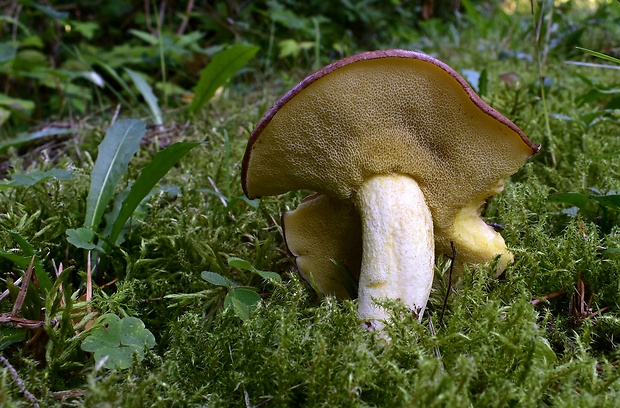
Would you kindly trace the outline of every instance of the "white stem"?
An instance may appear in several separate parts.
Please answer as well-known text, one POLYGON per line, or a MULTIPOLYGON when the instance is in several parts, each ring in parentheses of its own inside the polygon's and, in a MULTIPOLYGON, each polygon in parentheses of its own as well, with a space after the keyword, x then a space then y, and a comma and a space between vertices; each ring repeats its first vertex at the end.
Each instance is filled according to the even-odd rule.
POLYGON ((363 249, 361 270, 359 282, 358 312, 363 322, 371 329, 381 329, 388 316, 387 312, 375 304, 373 300, 386 298, 401 301, 421 318, 429 296, 433 280, 434 260, 434 245, 432 216, 423 195, 416 181, 405 175, 380 175, 367 180, 359 190, 356 203, 362 219, 363 239, 363 249))

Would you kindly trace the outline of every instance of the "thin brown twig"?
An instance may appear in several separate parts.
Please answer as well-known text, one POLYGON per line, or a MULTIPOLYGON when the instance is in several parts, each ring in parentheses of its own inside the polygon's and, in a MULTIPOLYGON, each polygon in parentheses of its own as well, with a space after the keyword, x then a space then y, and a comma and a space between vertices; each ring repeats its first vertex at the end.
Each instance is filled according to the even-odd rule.
POLYGON ((15 302, 14 307, 12 313, 14 316, 18 315, 22 307, 25 300, 29 284, 32 278, 34 267, 35 256, 33 255, 32 257, 21 284, 20 291, 15 302))
POLYGON ((15 369, 6 358, 2 355, 0 355, 0 360, 8 370, 12 377, 14 382, 15 382, 22 393, 32 404, 36 408, 40 408, 33 394, 28 391, 23 382, 20 378, 19 375, 15 369))
MULTIPOLYGON (((22 328, 33 329, 42 327, 45 325, 45 321, 37 320, 33 320, 14 316, 8 313, 0 314, 0 324, 10 323, 15 324, 14 328, 22 328)), ((52 319, 51 322, 52 326, 56 325, 56 321, 52 319)))
POLYGON ((177 35, 182 36, 184 33, 187 27, 189 20, 190 13, 192 12, 194 5, 194 0, 189 0, 180 26, 177 32, 177 35))
POLYGON ((552 299, 563 295, 567 293, 565 290, 562 290, 541 296, 539 299, 535 299, 531 301, 532 306, 533 305, 537 305, 544 301, 547 301, 552 299))

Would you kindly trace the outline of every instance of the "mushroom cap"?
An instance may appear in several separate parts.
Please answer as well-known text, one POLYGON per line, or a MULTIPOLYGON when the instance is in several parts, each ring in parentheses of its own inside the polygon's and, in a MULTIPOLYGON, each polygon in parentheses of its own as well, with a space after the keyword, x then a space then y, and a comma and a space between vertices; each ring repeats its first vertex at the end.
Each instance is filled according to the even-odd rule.
MULTIPOLYGON (((419 184, 433 217, 437 249, 449 253, 449 241, 459 241, 460 227, 473 220, 467 214, 474 214, 475 222, 486 199, 499 191, 501 180, 514 173, 538 149, 517 126, 481 100, 463 78, 447 65, 425 54, 403 50, 382 50, 362 53, 334 62, 306 78, 277 101, 259 122, 250 137, 242 166, 242 187, 249 198, 271 195, 278 195, 292 190, 305 189, 324 194, 346 207, 366 179, 378 174, 407 174, 419 184)), ((474 253, 466 261, 490 260, 488 254, 478 256, 474 253)))

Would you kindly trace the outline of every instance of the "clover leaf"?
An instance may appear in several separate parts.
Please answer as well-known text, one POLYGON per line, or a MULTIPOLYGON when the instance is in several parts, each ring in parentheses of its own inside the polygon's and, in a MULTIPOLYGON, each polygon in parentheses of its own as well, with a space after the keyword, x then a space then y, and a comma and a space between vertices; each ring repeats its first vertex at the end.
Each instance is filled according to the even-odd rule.
POLYGON ((133 317, 125 317, 121 320, 117 315, 111 314, 107 314, 99 318, 102 326, 93 330, 92 334, 85 338, 81 345, 81 349, 88 352, 94 352, 95 361, 99 364, 104 358, 107 358, 103 364, 106 369, 124 369, 128 368, 132 365, 134 353, 140 362, 144 357, 144 347, 152 348, 155 344, 155 339, 152 333, 148 330, 140 319, 133 317))

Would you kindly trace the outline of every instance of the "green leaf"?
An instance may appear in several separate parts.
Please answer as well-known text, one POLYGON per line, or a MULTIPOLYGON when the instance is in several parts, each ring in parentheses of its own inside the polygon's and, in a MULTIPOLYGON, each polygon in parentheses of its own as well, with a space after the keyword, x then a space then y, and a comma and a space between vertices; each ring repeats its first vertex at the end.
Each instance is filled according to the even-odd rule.
POLYGON ((100 28, 99 24, 95 22, 82 22, 75 20, 71 20, 70 23, 72 30, 79 33, 89 40, 92 40, 96 31, 100 28))
POLYGON ((1 43, 0 44, 0 64, 10 61, 14 59, 17 53, 17 46, 14 44, 10 42, 3 42, 1 43))
POLYGON ((127 169, 129 162, 139 148, 141 140, 146 132, 146 125, 138 119, 121 119, 109 128, 103 140, 99 146, 97 159, 91 175, 91 182, 86 205, 86 214, 84 226, 94 230, 98 227, 105 209, 113 195, 115 188, 127 169))
POLYGON ((236 283, 225 277, 217 273, 208 271, 203 271, 201 274, 201 278, 208 282, 217 286, 228 287, 234 287, 238 286, 236 283))
POLYGON ((256 269, 253 271, 264 279, 269 280, 273 280, 277 282, 281 282, 282 280, 281 276, 277 273, 275 272, 265 271, 256 269))
POLYGON ((597 201, 603 205, 609 208, 618 209, 620 209, 620 195, 606 195, 604 196, 591 196, 591 198, 597 201))
POLYGON ((586 52, 587 53, 591 55, 611 62, 618 63, 620 64, 620 59, 615 58, 611 56, 595 51, 588 49, 580 47, 576 47, 576 48, 586 52))
POLYGON ((608 208, 616 209, 620 209, 620 195, 589 195, 577 193, 565 193, 561 194, 554 194, 547 199, 552 202, 560 202, 578 207, 580 209, 584 209, 588 202, 595 201, 608 208))
POLYGON ((85 338, 81 345, 81 350, 95 353, 94 357, 98 365, 106 357, 104 367, 110 369, 125 369, 131 367, 135 353, 139 362, 144 358, 144 347, 152 348, 155 344, 155 339, 152 333, 146 328, 141 320, 134 317, 126 317, 122 319, 113 314, 106 314, 97 320, 104 325, 94 330, 89 336, 85 338))
MULTIPOLYGON (((24 99, 14 98, 1 93, 0 94, 0 106, 8 109, 15 112, 18 112, 26 116, 30 116, 35 107, 35 103, 33 101, 24 99)), ((0 144, 0 151, 2 148, 2 144, 0 144)))
POLYGON ((227 295, 224 302, 224 307, 232 307, 236 315, 244 321, 249 319, 250 313, 257 305, 261 300, 261 296, 252 289, 239 287, 231 290, 227 295))
POLYGON ((301 50, 300 43, 293 39, 285 39, 278 42, 278 46, 280 50, 278 57, 281 58, 292 57, 296 57, 300 54, 301 50))
POLYGON ((28 1, 29 5, 38 10, 49 17, 56 20, 62 20, 68 18, 69 14, 68 12, 64 12, 58 11, 51 7, 34 2, 28 1))
POLYGON ((585 207, 590 200, 590 196, 588 195, 577 193, 561 193, 559 194, 555 194, 548 197, 548 201, 553 202, 558 202, 572 205, 577 207, 581 209, 585 208, 585 207))
POLYGON ((0 127, 1 127, 7 122, 11 115, 11 111, 7 109, 0 107, 0 127))
POLYGON ((22 329, 4 328, 0 330, 0 351, 4 350, 11 345, 17 343, 24 341, 28 330, 26 329, 22 329))
POLYGON ((13 231, 9 231, 9 235, 16 241, 22 250, 27 256, 31 257, 36 254, 36 252, 33 245, 31 244, 24 238, 18 233, 13 231))
POLYGON ((150 85, 145 81, 143 77, 131 69, 125 68, 125 70, 129 75, 138 90, 143 97, 149 107, 155 124, 158 125, 162 125, 163 123, 162 113, 158 105, 158 99, 154 94, 150 85))
POLYGON ((34 265, 35 271, 35 275, 39 283, 39 287, 43 289, 43 293, 49 291, 53 284, 33 246, 24 238, 16 232, 12 231, 7 232, 15 241, 23 252, 25 256, 18 255, 14 253, 5 251, 0 248, 0 257, 7 259, 14 263, 24 270, 27 269, 31 261, 32 256, 35 256, 35 261, 34 265))
POLYGON ((141 350, 145 345, 149 348, 154 347, 156 343, 154 335, 146 328, 144 322, 135 317, 124 317, 122 321, 120 341, 122 345, 132 346, 132 345, 141 350))
MULTIPOLYGON (((25 133, 19 134, 16 138, 6 141, 0 143, 0 152, 1 152, 11 147, 18 147, 31 141, 51 136, 71 134, 75 133, 75 130, 71 129, 61 128, 55 128, 51 127, 43 130, 32 133, 25 133)), ((2 105, 2 94, 0 94, 0 105, 2 105)))
POLYGON ((134 29, 130 29, 129 32, 136 37, 149 44, 155 46, 159 44, 159 42, 158 38, 147 32, 139 30, 134 29))
POLYGON ((211 61, 201 72, 198 84, 193 89, 195 96, 189 108, 191 112, 195 113, 212 98, 218 88, 223 85, 253 57, 261 47, 254 46, 236 45, 214 55, 211 61))
POLYGON ((229 257, 227 261, 228 261, 228 265, 234 268, 250 271, 254 271, 255 269, 251 264, 249 261, 240 258, 234 257, 229 257))
POLYGON ((45 172, 39 171, 35 171, 24 174, 12 174, 12 181, 4 183, 0 183, 0 191, 12 187, 27 186, 31 186, 40 182, 53 178, 61 180, 69 180, 73 178, 73 174, 71 171, 64 169, 53 169, 45 172))
POLYGON ((127 220, 130 218, 142 200, 171 168, 185 155, 195 147, 200 144, 196 142, 180 142, 169 146, 156 154, 151 162, 143 168, 140 175, 133 184, 127 197, 123 202, 121 209, 113 225, 112 230, 109 236, 111 242, 115 242, 127 220))
POLYGON ((66 232, 67 237, 67 241, 78 248, 80 248, 88 250, 92 250, 96 248, 96 245, 92 243, 94 237, 94 233, 91 229, 82 227, 77 229, 67 229, 66 232))
POLYGON ((228 265, 234 268, 244 270, 250 271, 259 275, 264 279, 270 280, 274 280, 281 283, 281 277, 278 273, 266 271, 259 270, 252 266, 251 263, 246 260, 240 258, 234 257, 228 257, 228 265))

